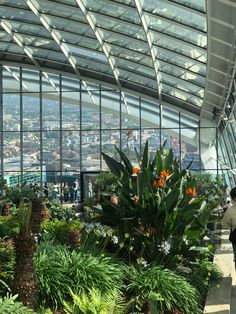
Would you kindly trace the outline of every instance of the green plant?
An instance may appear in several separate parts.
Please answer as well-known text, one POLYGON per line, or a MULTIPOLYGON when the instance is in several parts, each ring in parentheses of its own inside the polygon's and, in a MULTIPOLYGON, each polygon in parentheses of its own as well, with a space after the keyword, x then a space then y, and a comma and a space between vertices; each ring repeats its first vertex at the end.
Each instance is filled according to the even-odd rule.
POLYGON ((131 267, 129 269, 129 283, 127 287, 128 292, 135 299, 137 303, 143 307, 147 306, 146 301, 148 300, 150 306, 151 306, 161 313, 165 313, 169 311, 179 310, 179 312, 184 314, 195 313, 193 314, 201 313, 199 306, 199 296, 196 289, 188 283, 186 279, 169 270, 155 266, 151 266, 144 270, 131 267))
POLYGON ((57 200, 55 200, 51 199, 53 200, 48 200, 45 202, 45 206, 49 209, 51 219, 53 220, 56 219, 60 220, 69 221, 76 218, 75 214, 75 210, 72 206, 68 208, 69 207, 65 207, 57 200))
POLYGON ((40 238, 42 239, 46 236, 50 235, 50 237, 55 239, 54 240, 58 243, 65 244, 70 244, 70 235, 72 231, 77 231, 78 233, 81 229, 83 225, 79 220, 75 220, 73 221, 67 222, 63 220, 54 219, 52 220, 46 220, 41 223, 40 234, 40 238))
POLYGON ((36 314, 34 311, 26 307, 20 302, 18 302, 16 301, 17 295, 13 296, 7 296, 3 298, 0 298, 0 313, 5 314, 31 314, 35 313, 36 314))
POLYGON ((6 236, 10 238, 15 238, 16 236, 19 232, 19 222, 18 222, 16 217, 6 216, 0 216, 0 237, 4 237, 6 236))
POLYGON ((223 279, 223 274, 221 270, 218 265, 206 258, 203 259, 198 259, 194 262, 191 263, 190 267, 192 268, 192 272, 186 275, 186 277, 189 281, 199 292, 202 298, 203 299, 204 299, 208 290, 210 285, 217 284, 223 279))
POLYGON ((111 291, 109 294, 105 295, 98 291, 94 289, 89 289, 87 293, 83 292, 79 295, 76 295, 70 290, 71 295, 73 300, 73 304, 65 302, 64 303, 65 310, 67 314, 122 314, 127 313, 128 306, 124 299, 119 292, 115 291, 111 291))
POLYGON ((5 238, 0 238, 0 294, 4 294, 5 292, 10 291, 10 285, 13 279, 14 275, 14 270, 15 258, 13 241, 4 237, 5 238))
POLYGON ((148 142, 146 142, 142 157, 137 154, 139 166, 134 167, 123 152, 116 148, 120 156, 122 162, 118 162, 104 153, 103 156, 110 169, 116 177, 121 190, 114 199, 110 201, 102 200, 101 203, 103 211, 101 221, 106 224, 118 229, 121 241, 125 243, 129 257, 135 259, 142 256, 149 262, 157 259, 159 263, 167 265, 169 262, 173 262, 178 249, 187 241, 203 239, 212 207, 208 206, 205 198, 197 196, 196 182, 194 178, 188 170, 180 170, 179 164, 178 160, 174 159, 172 150, 166 151, 163 148, 155 154, 154 158, 150 158, 149 151, 148 142))
POLYGON ((92 179, 93 186, 93 190, 95 197, 95 199, 99 202, 101 198, 104 193, 110 195, 117 192, 119 187, 117 182, 116 177, 112 172, 102 172, 96 176, 92 179))
POLYGON ((110 257, 104 255, 94 256, 87 253, 79 252, 74 250, 70 251, 64 246, 46 243, 48 244, 40 244, 38 248, 35 260, 37 274, 40 290, 40 296, 41 304, 45 306, 49 306, 51 305, 55 307, 61 306, 64 300, 66 301, 70 299, 69 288, 73 289, 74 293, 78 294, 93 288, 100 291, 105 294, 114 289, 119 290, 122 286, 122 282, 125 267, 110 257))

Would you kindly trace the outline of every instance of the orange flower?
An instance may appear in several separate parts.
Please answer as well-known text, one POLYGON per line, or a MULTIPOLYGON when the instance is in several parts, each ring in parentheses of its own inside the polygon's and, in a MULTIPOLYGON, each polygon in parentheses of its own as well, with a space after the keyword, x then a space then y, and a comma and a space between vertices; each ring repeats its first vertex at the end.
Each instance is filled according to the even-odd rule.
POLYGON ((187 188, 185 192, 186 194, 187 195, 191 197, 194 197, 196 194, 196 189, 194 188, 189 187, 191 188, 187 188))
POLYGON ((154 235, 156 232, 156 228, 152 227, 150 227, 148 228, 148 232, 150 235, 154 235))
POLYGON ((138 174, 140 171, 140 167, 133 167, 133 172, 134 174, 138 174))
POLYGON ((158 186, 158 180, 156 179, 154 179, 152 183, 152 186, 155 190, 158 186))
POLYGON ((166 181, 163 179, 159 179, 157 182, 157 187, 162 187, 166 186, 166 181))
POLYGON ((161 179, 165 179, 170 176, 170 172, 167 170, 162 170, 160 173, 160 177, 161 179))
POLYGON ((127 133, 127 137, 131 137, 133 134, 132 130, 130 129, 128 129, 127 133))

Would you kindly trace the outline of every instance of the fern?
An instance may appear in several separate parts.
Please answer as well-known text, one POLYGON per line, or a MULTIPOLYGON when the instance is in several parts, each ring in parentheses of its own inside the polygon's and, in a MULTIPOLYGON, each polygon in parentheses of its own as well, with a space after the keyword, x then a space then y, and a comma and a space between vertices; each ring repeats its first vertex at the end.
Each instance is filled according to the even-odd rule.
POLYGON ((88 314, 123 314, 127 313, 128 304, 125 302, 123 297, 117 291, 113 291, 109 294, 103 296, 100 291, 94 289, 90 289, 88 293, 83 292, 79 295, 74 294, 70 289, 70 293, 73 300, 73 304, 69 304, 64 301, 65 310, 67 314, 83 314, 81 313, 88 314))
POLYGON ((17 295, 13 296, 10 295, 3 298, 0 298, 0 313, 9 314, 31 314, 35 313, 34 311, 26 307, 20 302, 15 301, 17 297, 17 295))

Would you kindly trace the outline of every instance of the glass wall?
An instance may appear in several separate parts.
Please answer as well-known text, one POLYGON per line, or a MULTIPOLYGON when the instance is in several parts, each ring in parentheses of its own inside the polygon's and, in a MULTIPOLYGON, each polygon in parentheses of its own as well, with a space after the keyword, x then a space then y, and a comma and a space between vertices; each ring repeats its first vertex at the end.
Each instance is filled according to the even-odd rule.
MULTIPOLYGON (((25 181, 42 185, 46 182, 50 185, 68 183, 70 187, 75 179, 79 179, 82 173, 98 172, 107 168, 101 157, 102 151, 118 159, 118 155, 114 145, 121 149, 135 162, 135 148, 140 153, 148 139, 153 154, 166 141, 166 148, 173 148, 175 156, 181 160, 180 164, 183 168, 191 164, 191 169, 195 171, 210 171, 214 173, 219 172, 215 156, 215 162, 207 165, 207 170, 201 158, 201 139, 202 133, 199 121, 159 104, 158 101, 152 101, 95 84, 86 83, 74 78, 25 69, 2 66, 0 78, 2 79, 1 116, 1 173, 7 180, 9 184, 19 184, 25 181)), ((229 137, 226 143, 221 143, 221 151, 225 151, 233 138, 229 137)))

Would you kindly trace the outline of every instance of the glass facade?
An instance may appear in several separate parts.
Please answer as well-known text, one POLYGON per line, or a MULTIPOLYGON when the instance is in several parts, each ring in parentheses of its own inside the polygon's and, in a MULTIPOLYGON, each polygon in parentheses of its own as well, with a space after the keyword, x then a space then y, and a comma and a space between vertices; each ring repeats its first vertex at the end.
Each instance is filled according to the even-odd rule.
MULTIPOLYGON (((84 172, 96 172, 107 169, 106 165, 101 158, 102 151, 118 159, 115 145, 123 150, 136 163, 134 148, 141 152, 147 139, 150 145, 150 150, 154 152, 166 141, 166 148, 173 148, 175 156, 181 160, 181 166, 186 168, 192 160, 191 169, 195 171, 209 171, 215 173, 219 171, 215 152, 215 162, 205 165, 201 157, 204 148, 200 137, 204 137, 206 128, 201 128, 199 120, 161 105, 156 101, 139 97, 126 93, 122 96, 120 91, 94 84, 84 82, 69 77, 14 67, 8 68, 2 66, 1 71, 1 83, 2 89, 1 108, 2 112, 0 124, 2 129, 1 160, 1 173, 8 180, 9 184, 15 184, 27 181, 41 184, 45 182, 52 183, 62 183, 66 181, 70 184, 84 172)), ((216 133, 216 129, 212 127, 212 132, 216 133)))

